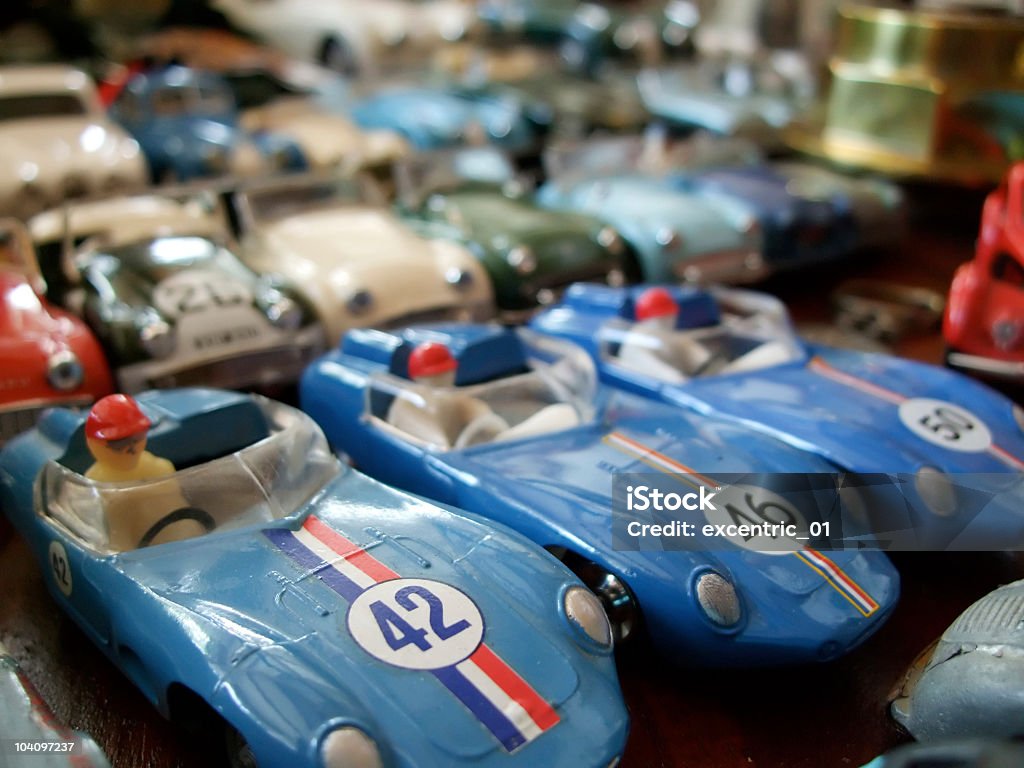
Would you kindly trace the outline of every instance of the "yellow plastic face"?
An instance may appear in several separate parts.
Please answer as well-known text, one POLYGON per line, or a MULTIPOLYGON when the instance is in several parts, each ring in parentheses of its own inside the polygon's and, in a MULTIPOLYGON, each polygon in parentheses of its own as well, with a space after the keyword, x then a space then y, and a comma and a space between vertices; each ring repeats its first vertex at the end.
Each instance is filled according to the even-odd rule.
POLYGON ((146 435, 142 433, 119 440, 105 441, 87 437, 87 445, 97 464, 105 466, 122 473, 130 471, 136 467, 146 447, 146 435))

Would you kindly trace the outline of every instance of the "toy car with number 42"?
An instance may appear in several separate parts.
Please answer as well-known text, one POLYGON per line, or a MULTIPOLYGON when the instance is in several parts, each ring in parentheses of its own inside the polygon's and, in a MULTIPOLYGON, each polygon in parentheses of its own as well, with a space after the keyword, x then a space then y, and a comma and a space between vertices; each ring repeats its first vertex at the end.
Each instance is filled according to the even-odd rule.
POLYGON ((88 479, 92 415, 64 409, 50 410, 35 430, 9 443, 0 454, 0 502, 46 572, 46 584, 57 602, 163 714, 223 731, 232 765, 386 768, 520 765, 601 768, 617 763, 625 741, 627 719, 614 669, 611 630, 595 598, 556 560, 513 532, 388 488, 339 462, 310 418, 295 409, 263 398, 217 390, 187 389, 144 392, 137 403, 149 425, 147 448, 178 469, 154 481, 100 482, 88 479))

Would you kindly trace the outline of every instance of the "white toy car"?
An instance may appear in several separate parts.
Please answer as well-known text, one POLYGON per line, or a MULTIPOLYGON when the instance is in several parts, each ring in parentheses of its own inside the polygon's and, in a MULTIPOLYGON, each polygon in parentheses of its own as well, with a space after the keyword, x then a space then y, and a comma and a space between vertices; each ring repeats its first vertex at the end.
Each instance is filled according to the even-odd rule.
POLYGON ((437 238, 445 235, 424 224, 423 236, 399 219, 384 203, 380 190, 368 176, 352 176, 343 178, 301 177, 242 187, 231 196, 232 217, 238 228, 242 257, 255 271, 280 274, 303 293, 322 321, 329 343, 334 344, 351 327, 395 325, 437 320, 477 320, 489 318, 494 312, 493 290, 484 268, 466 248, 437 238))
POLYGON ((141 187, 147 183, 148 173, 138 143, 106 117, 93 83, 84 72, 65 66, 0 66, 0 192, 0 213, 25 217, 70 198, 101 193, 111 194, 141 187))

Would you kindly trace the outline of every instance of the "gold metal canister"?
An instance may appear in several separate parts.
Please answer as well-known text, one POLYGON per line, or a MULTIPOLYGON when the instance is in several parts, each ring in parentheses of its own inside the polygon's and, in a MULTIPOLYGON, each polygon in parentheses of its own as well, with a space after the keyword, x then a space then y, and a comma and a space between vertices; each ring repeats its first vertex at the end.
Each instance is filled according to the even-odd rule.
POLYGON ((845 5, 840 8, 835 52, 829 64, 830 85, 824 99, 808 114, 793 123, 784 137, 793 148, 847 165, 902 175, 921 176, 964 183, 998 182, 1010 161, 1024 158, 1024 19, 1012 15, 911 10, 861 5, 845 5))

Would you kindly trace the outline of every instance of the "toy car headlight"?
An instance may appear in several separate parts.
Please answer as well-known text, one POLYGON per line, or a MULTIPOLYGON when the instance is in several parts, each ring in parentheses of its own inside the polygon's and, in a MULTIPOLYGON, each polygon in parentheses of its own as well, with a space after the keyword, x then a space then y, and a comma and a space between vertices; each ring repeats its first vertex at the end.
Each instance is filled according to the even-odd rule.
POLYGON ((303 310, 296 301, 277 290, 271 292, 265 297, 264 312, 271 323, 278 328, 289 331, 297 330, 302 325, 303 317, 303 310))
POLYGON ((47 362, 47 380, 51 386, 60 391, 69 391, 75 389, 82 383, 84 376, 84 370, 77 356, 69 350, 62 350, 51 355, 47 362))
POLYGON ((378 748, 372 739, 362 731, 353 727, 345 726, 333 730, 322 739, 320 746, 320 759, 324 768, 383 768, 383 762, 378 748))
POLYGON ((1019 429, 1024 433, 1024 408, 1019 407, 1021 406, 1014 405, 1012 410, 1015 421, 1019 429))
POLYGON ((470 271, 457 267, 451 267, 446 271, 445 278, 448 284, 459 290, 468 290, 474 283, 474 276, 470 271))
POLYGON ((173 327, 165 321, 159 318, 151 318, 139 329, 139 341, 145 351, 154 358, 164 358, 173 353, 176 345, 175 333, 173 327))
POLYGON ((655 237, 657 243, 661 246, 663 250, 678 250, 682 243, 682 238, 679 233, 668 227, 662 227, 656 232, 655 237))
POLYGON ((928 467, 922 467, 917 473, 914 479, 915 490, 930 512, 941 517, 947 517, 953 514, 956 510, 957 501, 955 488, 947 475, 939 469, 928 467))
POLYGON ((534 272, 537 267, 537 260, 533 250, 526 246, 516 246, 509 251, 506 257, 508 264, 514 268, 519 275, 528 275, 534 272))
POLYGON ((694 587, 694 591, 698 605, 707 619, 717 627, 725 629, 734 627, 739 623, 742 617, 742 608, 739 596, 735 587, 728 579, 714 571, 706 571, 697 578, 694 587))
POLYGON ((616 256, 623 252, 624 246, 623 240, 617 231, 611 227, 604 227, 598 232, 597 239, 597 243, 616 256))
POLYGON ((372 294, 364 288, 353 293, 347 300, 345 305, 348 312, 353 315, 359 315, 364 314, 372 308, 374 301, 372 294))
POLYGON ((589 590, 580 586, 571 586, 563 595, 563 605, 566 617, 572 625, 580 630, 592 641, 604 649, 611 649, 613 642, 612 629, 606 614, 598 598, 589 590))

